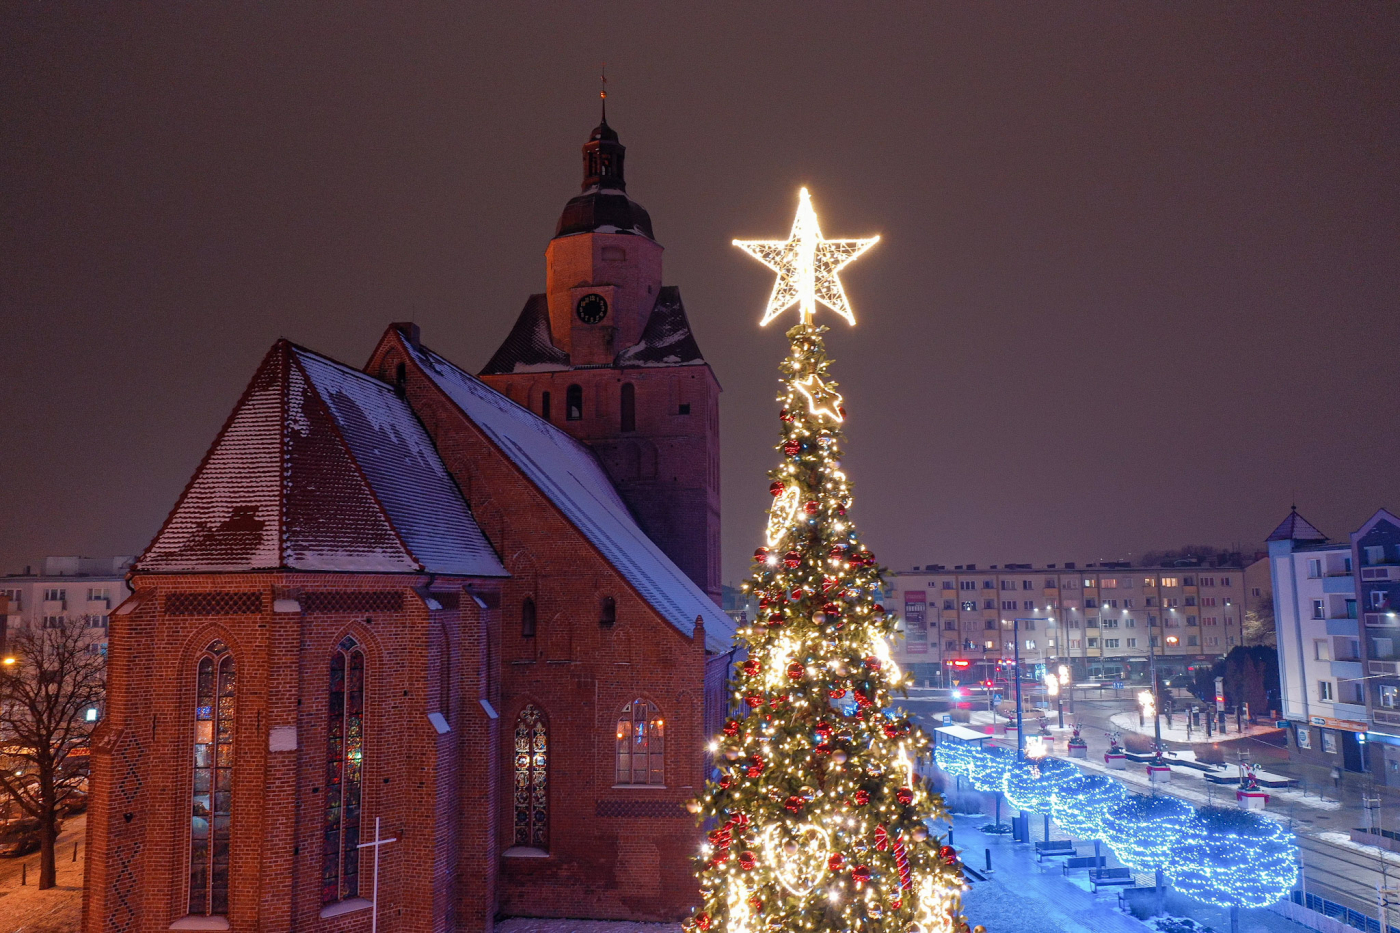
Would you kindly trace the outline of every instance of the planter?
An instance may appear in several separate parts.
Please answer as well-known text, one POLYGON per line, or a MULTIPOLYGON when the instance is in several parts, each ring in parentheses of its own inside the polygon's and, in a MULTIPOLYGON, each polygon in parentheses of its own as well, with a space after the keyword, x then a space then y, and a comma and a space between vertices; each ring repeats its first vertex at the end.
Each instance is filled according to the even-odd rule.
POLYGON ((1119 752, 1117 753, 1105 753, 1104 758, 1107 767, 1112 770, 1125 770, 1127 761, 1127 756, 1123 753, 1119 752))
POLYGON ((1150 782, 1155 785, 1169 783, 1171 778, 1171 768, 1167 765, 1158 765, 1148 764, 1147 771, 1150 782))
POLYGON ((1238 808, 1246 810, 1263 810, 1269 801, 1269 794, 1262 791, 1254 791, 1238 790, 1236 794, 1238 808))
POLYGON ((1071 741, 1068 745, 1068 756, 1072 758, 1084 759, 1087 758, 1087 744, 1082 742, 1075 742, 1071 741))

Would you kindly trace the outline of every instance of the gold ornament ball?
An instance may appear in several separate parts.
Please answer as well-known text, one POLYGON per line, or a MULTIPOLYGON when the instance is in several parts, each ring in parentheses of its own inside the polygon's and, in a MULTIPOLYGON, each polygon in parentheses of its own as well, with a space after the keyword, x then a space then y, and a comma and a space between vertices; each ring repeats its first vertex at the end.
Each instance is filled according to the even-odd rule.
POLYGON ((726 759, 730 761, 737 760, 740 756, 740 750, 732 746, 728 746, 723 750, 723 754, 726 759))
POLYGON ((839 764, 844 764, 848 759, 847 753, 838 749, 832 753, 831 758, 834 763, 839 764))
POLYGON ((918 825, 913 829, 911 834, 913 839, 916 841, 921 842, 928 838, 929 832, 926 826, 922 825, 918 825))
POLYGON ((785 853, 790 856, 795 855, 799 849, 798 844, 794 841, 788 840, 783 847, 785 853))

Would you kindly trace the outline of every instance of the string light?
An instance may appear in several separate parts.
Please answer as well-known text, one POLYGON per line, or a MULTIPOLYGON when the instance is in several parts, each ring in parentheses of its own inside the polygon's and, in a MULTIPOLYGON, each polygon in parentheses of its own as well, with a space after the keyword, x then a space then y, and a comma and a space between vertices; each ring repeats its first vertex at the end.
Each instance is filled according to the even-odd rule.
POLYGON ((1131 795, 1120 782, 1102 775, 1087 775, 1081 783, 1063 788, 1052 796, 1051 811, 1052 819, 1071 836, 1085 840, 1100 839, 1110 841, 1103 830, 1102 822, 1104 816, 1109 809, 1125 801, 1131 795))
POLYGON ((880 240, 878 236, 860 239, 823 240, 808 190, 804 186, 799 193, 799 205, 790 236, 786 241, 748 241, 735 239, 732 244, 744 250, 779 274, 760 325, 765 325, 789 308, 799 306, 801 324, 810 324, 818 302, 855 325, 854 316, 837 273, 880 240))
POLYGON ((1053 795, 1062 790, 1070 792, 1076 784, 1083 781, 1083 776, 1077 767, 1063 759, 1046 758, 1038 760, 1014 760, 1005 772, 1001 788, 1008 801, 1017 808, 1045 813, 1050 813, 1053 795))
POLYGON ((1188 896, 1219 906, 1252 908, 1265 907, 1285 897, 1298 882, 1298 851, 1295 837, 1277 823, 1247 811, 1208 807, 1199 810, 1183 828, 1165 870, 1172 885, 1188 896))
POLYGON ((884 578, 848 516, 853 503, 849 478, 841 468, 844 414, 820 329, 810 321, 817 303, 849 316, 849 307, 835 272, 870 243, 822 240, 805 191, 791 241, 745 246, 780 272, 771 313, 799 303, 802 321, 787 332, 792 348, 781 367, 782 461, 769 475, 774 502, 744 591, 759 602, 759 617, 736 633, 744 661, 734 682, 734 701, 747 715, 728 719, 716 741, 716 777, 687 807, 708 829, 699 869, 701 904, 683 926, 688 933, 964 933, 967 925, 957 910, 964 879, 955 854, 929 832, 929 822, 949 818, 941 800, 919 777, 913 762, 929 753, 929 739, 893 704, 907 679, 889 649, 898 621, 880 605, 884 578))
POLYGON ((981 749, 981 754, 973 755, 968 776, 975 789, 988 793, 1001 791, 1004 777, 1008 769, 1014 762, 1014 755, 1007 750, 997 746, 981 749))
POLYGON ((1101 825, 1106 839, 1121 863, 1135 871, 1150 872, 1166 868, 1171 859, 1173 850, 1193 812, 1191 806, 1176 798, 1168 796, 1145 796, 1132 794, 1125 801, 1109 808, 1101 817, 1101 825))

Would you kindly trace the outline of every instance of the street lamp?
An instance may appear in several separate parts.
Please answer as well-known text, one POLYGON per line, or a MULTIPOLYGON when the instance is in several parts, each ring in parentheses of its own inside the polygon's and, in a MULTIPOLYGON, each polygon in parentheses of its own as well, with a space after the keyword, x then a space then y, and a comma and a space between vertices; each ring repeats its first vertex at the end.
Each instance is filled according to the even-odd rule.
POLYGON ((1054 673, 1047 672, 1044 677, 1044 681, 1047 692, 1047 697, 1056 699, 1059 722, 1059 728, 1064 729, 1063 712, 1063 700, 1059 698, 1060 680, 1054 673))
POLYGON ((1046 617, 1037 617, 1021 618, 1013 618, 1014 673, 1016 689, 1016 716, 1018 751, 1018 758, 1025 758, 1025 743, 1022 716, 1022 692, 1019 661, 1020 644, 1019 633, 1019 626, 1022 621, 1032 622, 1041 621, 1046 621, 1046 617))

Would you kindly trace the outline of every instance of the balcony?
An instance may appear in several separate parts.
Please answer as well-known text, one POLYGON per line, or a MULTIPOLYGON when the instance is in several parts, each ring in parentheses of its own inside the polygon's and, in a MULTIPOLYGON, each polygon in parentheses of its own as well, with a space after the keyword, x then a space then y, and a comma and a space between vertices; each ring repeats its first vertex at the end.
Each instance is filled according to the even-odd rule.
POLYGON ((1354 680, 1361 679, 1364 675, 1362 662, 1358 659, 1351 660, 1334 660, 1330 662, 1331 673, 1333 677, 1343 680, 1354 680))
POLYGON ((1391 610, 1386 612, 1368 612, 1364 613, 1364 620, 1367 627, 1381 627, 1400 628, 1400 616, 1391 610))
POLYGON ((1371 660, 1367 662, 1368 672, 1373 675, 1383 675, 1400 676, 1400 662, 1392 660, 1371 660))
POLYGON ((1388 726, 1400 729, 1400 712, 1378 709, 1373 712, 1373 719, 1376 724, 1388 726))
POLYGON ((1355 585, 1353 577, 1349 574, 1344 576, 1335 576, 1329 575, 1323 578, 1323 592, 1330 594, 1342 594, 1355 595, 1355 585))
POLYGON ((1326 619, 1326 631, 1328 635, 1359 637, 1359 623, 1355 618, 1340 617, 1326 619))
POLYGON ((1333 717, 1338 719, 1366 723, 1370 721, 1367 707, 1363 704, 1336 702, 1332 704, 1333 717))

